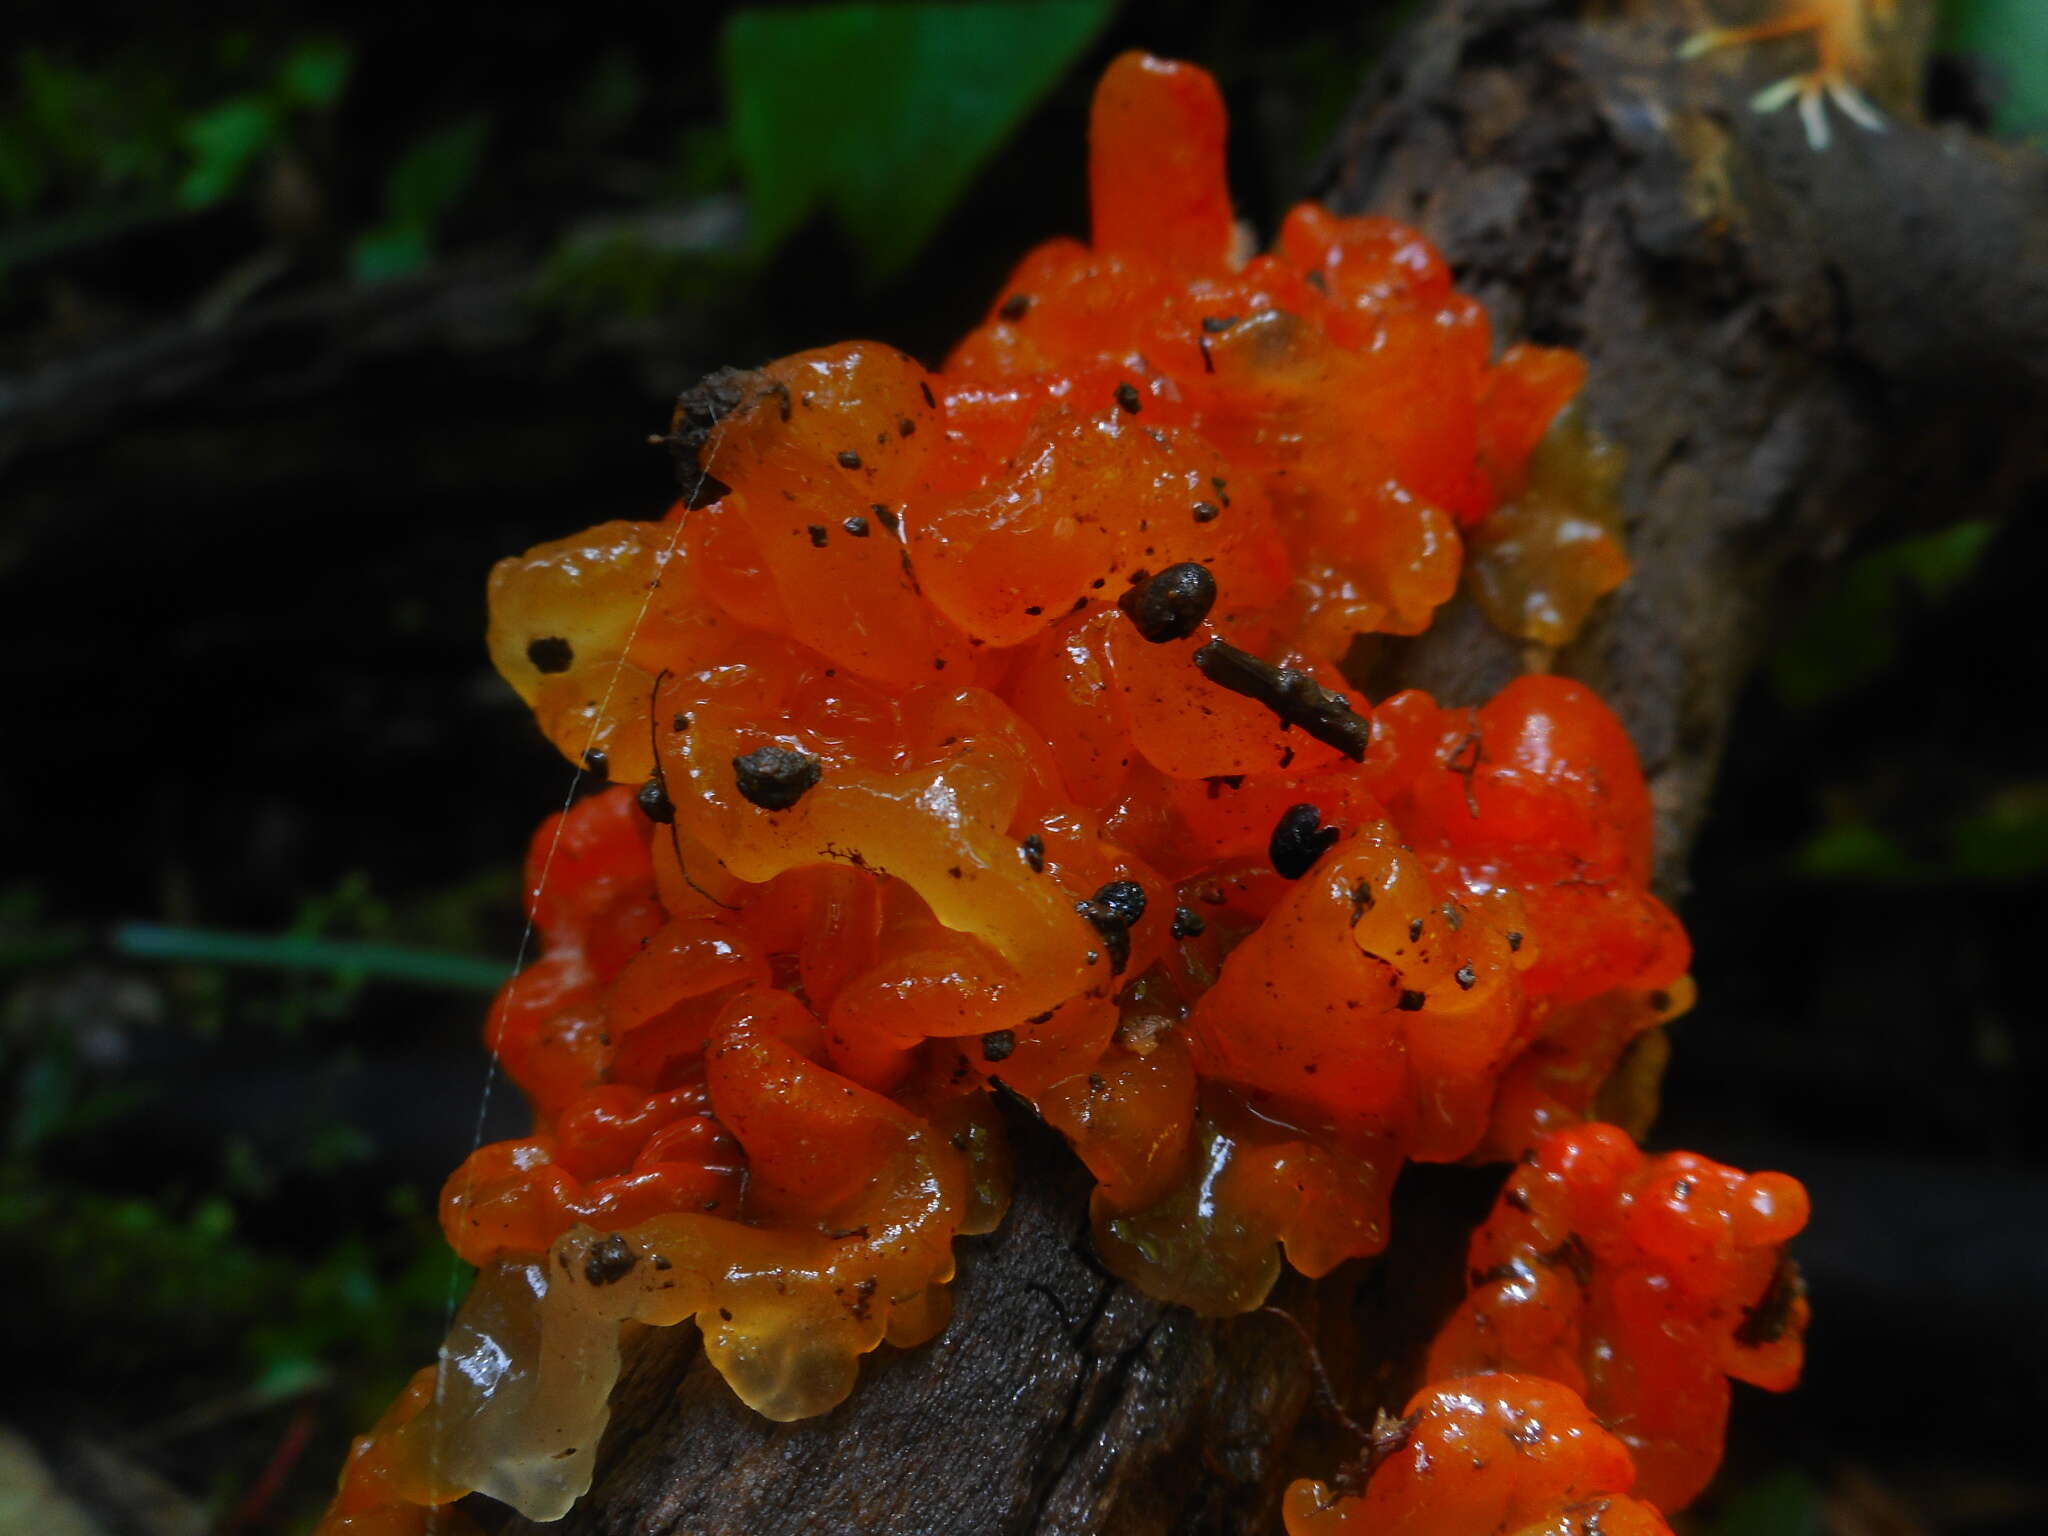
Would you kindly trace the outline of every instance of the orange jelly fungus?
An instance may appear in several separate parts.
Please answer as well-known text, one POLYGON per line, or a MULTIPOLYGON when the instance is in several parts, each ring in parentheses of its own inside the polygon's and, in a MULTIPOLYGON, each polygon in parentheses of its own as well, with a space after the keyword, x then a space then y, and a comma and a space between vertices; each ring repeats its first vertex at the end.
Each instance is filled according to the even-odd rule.
MULTIPOLYGON (((1570 353, 1493 345, 1485 317, 1423 238, 1391 221, 1293 209, 1271 253, 1245 257, 1226 191, 1221 98, 1202 71, 1130 53, 1109 67, 1093 106, 1093 243, 1056 239, 1025 257, 981 324, 936 371, 877 343, 848 343, 709 378, 680 401, 671 435, 686 494, 661 521, 608 523, 502 562, 491 577, 491 655, 560 750, 613 782, 540 827, 528 867, 528 907, 545 949, 498 997, 486 1036, 535 1113, 529 1136, 481 1148, 447 1181, 440 1212, 451 1244, 480 1271, 441 1357, 354 1454, 324 1532, 411 1532, 470 1489, 554 1519, 587 1487, 626 1324, 699 1323, 708 1356, 747 1404, 777 1420, 820 1414, 848 1396, 863 1352, 924 1341, 945 1326, 955 1239, 1001 1221, 1012 1177, 991 1089, 1000 1082, 1064 1135, 1096 1180, 1092 1223, 1105 1264, 1150 1293, 1216 1316, 1259 1307, 1286 1260, 1311 1276, 1386 1246, 1388 1191, 1405 1163, 1540 1153, 1482 1236, 1483 1268, 1524 1264, 1531 1285, 1576 1286, 1559 1244, 1592 1267, 1546 1336, 1486 1280, 1437 1348, 1454 1380, 1417 1399, 1415 1427, 1371 1477, 1368 1507, 1412 1505, 1441 1443, 1501 1448, 1430 1531, 1543 1530, 1561 1501, 1607 1500, 1610 1532, 1661 1527, 1627 1496, 1631 1444, 1668 1491, 1717 1456, 1723 1372, 1776 1380, 1796 1364, 1796 1327, 1752 1348, 1738 1337, 1790 1229, 1797 1186, 1680 1176, 1594 1135, 1616 1171, 1597 1197, 1552 1169, 1630 1040, 1684 1005, 1689 951, 1683 929, 1648 889, 1652 811, 1635 752, 1615 716, 1579 683, 1527 675, 1475 708, 1403 691, 1369 705, 1335 667, 1357 634, 1419 632, 1458 585, 1464 546, 1503 505, 1555 504, 1587 471, 1547 433, 1582 378, 1570 353), (1659 1342, 1644 1287, 1690 1331, 1659 1342), (1656 1395, 1679 1380, 1708 1398, 1663 1415, 1656 1395), (1642 1415, 1616 1437, 1591 1422, 1591 1411, 1642 1415)), ((1617 571, 1555 560, 1521 583, 1579 615, 1617 571)), ((1288 1507, 1297 1529, 1348 1528, 1350 1505, 1300 1490, 1288 1507)))
POLYGON ((1665 1508, 1682 1507, 1703 1489, 1717 1465, 1733 1378, 1782 1392, 1799 1378, 1808 1308, 1797 1270, 1782 1250, 1808 1219, 1807 1195, 1796 1181, 1777 1173, 1747 1174, 1688 1152, 1646 1157, 1614 1126, 1586 1124, 1544 1136, 1511 1178, 1468 1252, 1472 1290, 1434 1342, 1427 1369, 1432 1379, 1493 1370, 1537 1374, 1572 1387, 1628 1447, 1637 1469, 1636 1492, 1665 1508))
POLYGON ((1524 1374, 1483 1374, 1450 1380, 1417 1393, 1400 1421, 1382 1421, 1359 1462, 1338 1475, 1346 1494, 1321 1481, 1297 1481, 1287 1492, 1283 1513, 1288 1536, 1438 1536, 1489 1536, 1493 1533, 1535 1536, 1671 1536, 1656 1508, 1629 1495, 1635 1474, 1628 1451, 1567 1385, 1524 1374))

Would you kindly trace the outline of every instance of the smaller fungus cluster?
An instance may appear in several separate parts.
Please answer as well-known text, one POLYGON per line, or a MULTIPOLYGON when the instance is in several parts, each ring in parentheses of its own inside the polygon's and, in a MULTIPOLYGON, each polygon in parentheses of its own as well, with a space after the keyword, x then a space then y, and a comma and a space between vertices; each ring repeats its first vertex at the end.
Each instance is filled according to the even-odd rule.
POLYGON ((1268 255, 1245 255, 1224 182, 1221 100, 1200 71, 1132 54, 1111 65, 1093 107, 1093 241, 1056 240, 1027 255, 983 322, 936 371, 874 343, 849 343, 710 378, 681 400, 670 434, 685 494, 661 521, 607 523, 501 563, 492 578, 491 654, 562 752, 612 782, 541 826, 527 866, 528 908, 545 946, 493 1006, 486 1038, 534 1109, 530 1135, 480 1148, 447 1181, 441 1223, 479 1277, 442 1354, 356 1450, 325 1533, 404 1533, 470 1489, 553 1519, 587 1487, 626 1324, 698 1323, 708 1357, 749 1405, 778 1420, 820 1414, 848 1396, 862 1353, 927 1340, 946 1324, 955 1239, 1000 1222, 1012 1176, 992 1093, 1006 1088, 1064 1136, 1095 1179, 1092 1220, 1102 1262, 1145 1291, 1215 1317, 1258 1308, 1286 1261, 1311 1276, 1385 1248, 1390 1189, 1406 1163, 1524 1158, 1474 1247, 1472 1293, 1434 1347, 1428 1388, 1345 1476, 1289 1494, 1293 1530, 1374 1529, 1427 1501, 1430 1532, 1496 1531, 1592 1499, 1616 1536, 1696 1492, 1718 1455, 1727 1375, 1783 1387, 1796 1371, 1803 1307, 1779 1250, 1804 1217, 1797 1185, 1681 1156, 1646 1159, 1596 1116, 1624 1058, 1689 1000, 1687 937, 1650 890, 1651 804, 1632 745, 1615 716, 1582 684, 1531 674, 1475 705, 1399 691, 1370 704, 1336 666, 1357 637, 1420 632, 1469 568, 1476 597, 1525 639, 1559 642, 1626 568, 1612 530, 1613 459, 1562 412, 1583 374, 1569 352, 1493 345, 1484 314, 1414 231, 1299 206, 1268 255))

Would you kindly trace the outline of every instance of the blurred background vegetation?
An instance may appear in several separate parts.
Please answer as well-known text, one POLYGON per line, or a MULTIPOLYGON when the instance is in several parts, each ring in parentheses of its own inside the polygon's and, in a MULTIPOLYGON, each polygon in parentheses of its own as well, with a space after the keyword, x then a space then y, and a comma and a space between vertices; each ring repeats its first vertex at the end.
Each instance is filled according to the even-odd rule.
MULTIPOLYGON (((520 946, 514 875, 523 837, 569 782, 482 656, 482 577, 492 559, 605 518, 652 515, 672 495, 666 458, 642 444, 675 392, 712 367, 870 333, 935 361, 1034 240, 1084 229, 1084 102, 1100 63, 1133 44, 1202 61, 1225 86, 1240 207, 1263 230, 1311 185, 1331 129, 1407 2, 1273 7, 1128 1, 668 8, 631 15, 528 5, 414 9, 230 3, 16 9, 0 111, 0 656, 15 743, 0 771, 0 1346, 11 1369, 0 1420, 0 1531, 62 1530, 63 1507, 112 1535, 300 1530, 323 1501, 346 1441, 432 1350, 456 1276, 431 1224, 437 1183, 470 1146, 486 1081, 476 1026, 520 946)), ((1690 896, 1704 1003, 1678 1030, 1661 1140, 1808 1177, 1819 1213, 1805 1251, 1820 1301, 1809 1387, 1783 1402, 1744 1394, 1725 1494, 1693 1523, 1720 1532, 2034 1530, 2048 1520, 2036 1443, 2048 1357, 2048 1162, 2036 955, 2048 910, 2048 660, 2029 612, 2048 556, 2042 521, 1995 526, 1934 503, 1917 526, 1874 528, 1782 629, 1743 711, 1690 896)), ((1930 105, 2009 138, 2048 130, 2048 3, 1949 0, 1930 105)), ((486 1134, 516 1130, 518 1105, 492 1095, 486 1134)))

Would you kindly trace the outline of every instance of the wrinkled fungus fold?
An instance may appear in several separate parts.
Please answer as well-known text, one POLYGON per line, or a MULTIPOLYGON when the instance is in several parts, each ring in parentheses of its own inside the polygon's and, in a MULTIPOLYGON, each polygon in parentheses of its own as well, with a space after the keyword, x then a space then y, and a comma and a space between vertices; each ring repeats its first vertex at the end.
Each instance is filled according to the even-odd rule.
POLYGON ((1561 1510, 1596 1508, 1609 1536, 1658 1530, 1718 1459, 1729 1378, 1789 1386, 1806 1311, 1781 1248, 1805 1216, 1798 1185, 1677 1154, 1652 1158, 1598 1117, 1628 1059, 1690 1000, 1687 936, 1650 889, 1651 801, 1628 734, 1589 688, 1530 674, 1474 706, 1405 691, 1369 701, 1337 665, 1360 637, 1419 633, 1472 567, 1475 596, 1511 632, 1554 646, 1623 575, 1611 454, 1567 408, 1585 372, 1572 353, 1495 341, 1428 241, 1393 221, 1294 208, 1269 252, 1248 255, 1225 185, 1222 101, 1201 70, 1130 53, 1101 80, 1090 135, 1093 235, 1033 250, 938 369, 866 340, 714 375, 681 398, 668 436, 684 495, 659 519, 603 524, 502 561, 490 577, 490 655, 564 756, 610 782, 541 825, 527 865, 527 907, 542 947, 491 1007, 485 1037, 534 1112, 529 1135, 481 1147, 448 1179, 439 1214, 451 1245, 480 1272, 440 1355, 353 1451, 324 1533, 411 1533, 470 1490, 551 1520, 587 1489, 627 1326, 698 1325, 707 1357, 752 1410, 782 1421, 826 1412, 855 1389, 861 1355, 944 1329, 957 1239, 1000 1224, 1013 1177, 993 1094, 1004 1088, 1061 1133, 1095 1180, 1090 1213, 1101 1262, 1146 1293, 1219 1317, 1259 1308, 1285 1263, 1312 1277, 1387 1246, 1390 1189, 1407 1163, 1523 1159, 1472 1249, 1472 1291, 1431 1352, 1429 1385, 1330 1480, 1289 1491, 1290 1530, 1580 1531, 1561 1510))

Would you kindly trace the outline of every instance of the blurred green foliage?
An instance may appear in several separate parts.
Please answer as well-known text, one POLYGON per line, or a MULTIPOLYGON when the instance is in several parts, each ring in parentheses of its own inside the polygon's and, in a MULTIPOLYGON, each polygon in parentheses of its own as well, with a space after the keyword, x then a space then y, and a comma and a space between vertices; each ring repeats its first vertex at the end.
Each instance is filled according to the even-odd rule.
MULTIPOLYGON (((642 59, 619 47, 604 51, 561 111, 557 132, 565 151, 607 144, 650 111, 677 118, 661 197, 707 197, 737 183, 747 200, 742 261, 758 264, 813 218, 829 214, 871 281, 901 273, 946 219, 978 172, 1117 14, 1117 0, 907 1, 742 7, 727 18, 717 51, 724 110, 711 120, 680 121, 642 59)), ((12 101, 0 110, 0 205, 11 225, 0 237, 0 270, 114 239, 140 225, 216 207, 248 192, 260 167, 336 118, 359 75, 357 43, 331 34, 293 39, 280 47, 231 29, 175 61, 138 47, 86 65, 29 45, 15 52, 12 101)), ((342 210, 343 266, 359 282, 376 283, 425 270, 440 251, 451 214, 476 195, 496 126, 487 111, 439 121, 429 100, 376 180, 376 203, 342 210)), ((1979 61, 1996 83, 1995 124, 2011 136, 2048 131, 2048 6, 2037 0, 1942 0, 1940 44, 1979 61)), ((613 297, 629 311, 674 298, 677 261, 713 253, 729 272, 732 242, 569 232, 545 296, 576 302, 613 297)), ((1319 143, 1356 80, 1314 36, 1289 43, 1260 28, 1259 49, 1285 60, 1303 90, 1278 107, 1282 130, 1319 143)), ((1412 8, 1408 0, 1378 6, 1382 30, 1412 8)), ((1248 26, 1256 13, 1226 6, 1224 28, 1248 26)), ((521 196, 516 175, 495 190, 500 201, 521 196)))
POLYGON ((417 966, 332 965, 333 953, 424 955, 502 977, 503 964, 383 942, 396 933, 422 943, 481 944, 516 898, 516 873, 508 866, 394 906, 356 874, 305 903, 284 935, 164 953, 157 969, 108 964, 81 925, 53 920, 27 884, 0 889, 0 1239, 14 1282, 37 1302, 4 1333, 17 1360, 41 1341, 61 1341, 80 1389, 99 1379, 128 1383, 135 1431, 174 1438, 219 1416, 245 1416, 315 1390, 339 1393, 329 1413, 335 1425, 367 1422, 429 1352, 463 1268, 443 1245, 431 1211, 433 1190, 398 1181, 367 1211, 332 1197, 360 1183, 382 1149, 342 1108, 336 1089, 365 1067, 354 1044, 374 981, 418 982, 417 966), (295 1103, 197 1114, 173 1101, 215 1063, 243 1073, 289 1054, 299 1058, 295 1103))
POLYGON ((751 249, 766 254, 818 210, 829 207, 875 279, 894 273, 916 254, 985 161, 1096 35, 1114 10, 1109 0, 994 0, 981 4, 842 4, 786 10, 761 8, 742 11, 727 25, 722 51, 728 122, 748 197, 751 249))
POLYGON ((360 282, 378 282, 416 272, 429 261, 441 219, 474 181, 488 140, 491 122, 484 115, 473 115, 428 135, 402 157, 386 179, 383 221, 357 238, 351 253, 352 272, 360 282))
POLYGON ((2048 5, 2041 0, 1941 0, 1937 44, 1947 51, 1976 58, 1991 74, 1995 90, 1992 123, 1995 132, 2012 137, 2039 137, 2048 132, 2048 5))
POLYGON ((354 65, 353 46, 332 37, 299 40, 266 69, 247 35, 231 32, 217 41, 202 69, 186 71, 147 51, 126 52, 89 67, 61 60, 36 47, 23 47, 12 56, 15 79, 10 105, 0 109, 0 204, 11 224, 0 240, 0 274, 16 263, 99 242, 178 211, 204 211, 240 191, 255 165, 340 101, 354 65))
POLYGON ((1898 657, 1901 633, 1914 612, 1948 601, 1976 567, 1995 530, 1983 521, 1963 521, 1933 533, 1896 540, 1858 556, 1832 580, 1827 595, 1769 657, 1770 675, 1780 697, 1789 708, 1799 712, 1838 699, 1878 679, 1898 657))
POLYGON ((1793 870, 1804 878, 1895 885, 2005 884, 2039 879, 2048 874, 2048 781, 2028 780, 1999 785, 1978 802, 1933 807, 1939 819, 1925 848, 1875 821, 1853 798, 1793 853, 1793 870))
MULTIPOLYGON (((1777 699, 1795 716, 1810 717, 1832 707, 1883 707, 1882 695, 1920 628, 1963 593, 1982 568, 1999 530, 1982 520, 1965 520, 1935 531, 1878 543, 1850 560, 1766 660, 1777 699)), ((1907 808, 1890 804, 1897 798, 1860 781, 1838 783, 1821 790, 1827 819, 1791 853, 1790 870, 1805 879, 1914 886, 2031 880, 2048 873, 2048 781, 2030 779, 1973 788, 1955 782, 1938 801, 1912 805, 1912 827, 1899 824, 1907 808)))
POLYGON ((1787 1467, 1730 1491, 1721 1499, 1715 1517, 1703 1527, 1703 1536, 1819 1536, 1826 1529, 1821 1491, 1810 1476, 1795 1467, 1787 1467))
POLYGON ((342 95, 354 59, 349 45, 328 38, 302 43, 288 54, 265 90, 239 94, 186 119, 179 134, 190 160, 178 188, 179 201, 187 208, 205 208, 234 192, 256 160, 283 140, 295 111, 330 109, 342 95))

